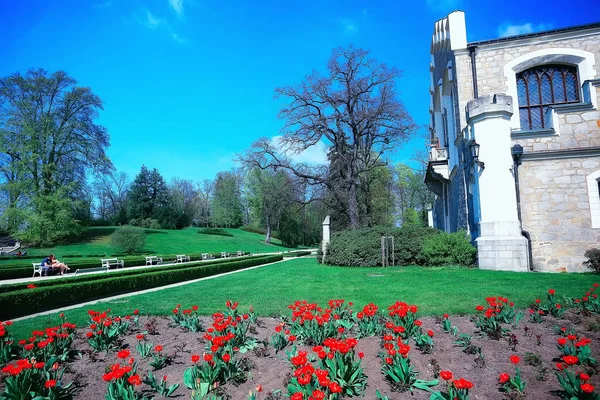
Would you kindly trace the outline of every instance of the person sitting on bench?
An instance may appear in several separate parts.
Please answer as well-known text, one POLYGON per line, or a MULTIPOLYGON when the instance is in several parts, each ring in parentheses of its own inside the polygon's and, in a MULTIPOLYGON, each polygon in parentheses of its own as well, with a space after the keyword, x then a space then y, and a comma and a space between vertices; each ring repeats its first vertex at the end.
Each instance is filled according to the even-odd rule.
POLYGON ((58 269, 55 269, 53 265, 52 260, 53 255, 49 255, 51 256, 45 257, 41 263, 42 271, 42 276, 50 276, 56 274, 58 271, 58 269))
POLYGON ((70 269, 67 264, 61 262, 57 260, 55 256, 52 254, 50 255, 51 259, 53 268, 57 268, 60 270, 60 274, 63 275, 65 271, 69 271, 70 269))
POLYGON ((54 254, 50 254, 49 256, 45 258, 42 262, 42 267, 43 271, 46 276, 58 274, 63 275, 65 271, 71 270, 66 264, 60 262, 55 258, 54 254))

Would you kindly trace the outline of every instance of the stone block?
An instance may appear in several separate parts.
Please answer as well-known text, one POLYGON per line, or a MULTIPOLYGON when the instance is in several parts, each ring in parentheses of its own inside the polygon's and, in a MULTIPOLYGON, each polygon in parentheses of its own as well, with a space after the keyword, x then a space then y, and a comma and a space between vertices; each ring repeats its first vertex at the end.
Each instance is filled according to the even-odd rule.
POLYGON ((578 123, 583 122, 583 120, 581 116, 576 114, 566 115, 566 122, 570 124, 574 124, 578 123))

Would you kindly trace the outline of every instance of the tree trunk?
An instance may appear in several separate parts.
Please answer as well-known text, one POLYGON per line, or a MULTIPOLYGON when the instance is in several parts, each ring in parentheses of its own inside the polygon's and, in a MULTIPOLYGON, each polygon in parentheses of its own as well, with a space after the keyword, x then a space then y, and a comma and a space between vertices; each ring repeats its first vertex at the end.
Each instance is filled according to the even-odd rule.
POLYGON ((268 214, 266 217, 266 236, 265 241, 266 243, 270 243, 271 241, 271 226, 270 217, 268 214))
POLYGON ((359 215, 358 203, 357 198, 357 185, 355 179, 351 178, 348 183, 348 208, 349 224, 351 229, 356 229, 360 228, 359 215))

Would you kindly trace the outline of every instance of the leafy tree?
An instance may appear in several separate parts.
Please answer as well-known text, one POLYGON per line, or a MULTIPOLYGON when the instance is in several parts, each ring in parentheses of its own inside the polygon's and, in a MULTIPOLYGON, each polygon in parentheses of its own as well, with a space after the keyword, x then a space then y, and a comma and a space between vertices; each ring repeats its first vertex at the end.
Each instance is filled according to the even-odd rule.
POLYGON ((395 170, 396 178, 396 186, 395 190, 398 198, 398 207, 401 219, 403 223, 415 223, 423 225, 427 225, 427 213, 428 207, 433 201, 433 195, 427 188, 424 182, 424 172, 415 171, 411 167, 401 164, 396 166, 395 170))
POLYGON ((265 242, 270 244, 273 227, 279 223, 281 216, 286 208, 290 205, 293 200, 293 188, 290 180, 288 176, 283 170, 275 171, 270 169, 264 170, 257 168, 252 168, 247 175, 247 182, 250 206, 255 215, 255 219, 259 221, 266 229, 265 242))
POLYGON ((0 189, 3 193, 3 219, 11 231, 21 229, 21 237, 37 243, 60 240, 74 234, 74 227, 69 221, 87 215, 83 203, 74 204, 70 207, 63 206, 61 196, 68 201, 89 200, 84 192, 78 189, 85 185, 87 171, 105 172, 113 168, 104 151, 109 146, 109 137, 105 128, 95 122, 102 107, 102 101, 87 87, 78 86, 75 80, 62 71, 50 74, 42 69, 31 69, 24 75, 17 73, 0 79, 0 189), (58 210, 52 211, 47 208, 48 203, 61 205, 58 210))
POLYGON ((214 182, 214 190, 211 204, 212 214, 212 220, 215 225, 226 227, 237 227, 241 225, 243 220, 240 185, 241 186, 240 180, 238 175, 232 172, 219 172, 214 182))
POLYGON ((399 76, 399 71, 369 58, 368 52, 351 47, 334 49, 327 67, 328 73, 324 75, 314 72, 297 85, 277 88, 276 95, 289 101, 280 111, 279 116, 286 121, 279 145, 266 138, 261 139, 253 144, 253 151, 246 158, 262 168, 271 167, 281 167, 289 170, 312 185, 325 185, 331 192, 342 193, 345 200, 342 204, 347 208, 349 228, 361 227, 359 197, 359 188, 362 175, 385 164, 384 155, 409 138, 415 126, 412 120, 397 97, 395 81, 399 76), (332 149, 336 164, 333 172, 322 166, 296 165, 291 162, 288 153, 301 152, 323 141, 332 149), (329 179, 333 173, 338 179, 329 179))
POLYGON ((33 245, 46 246, 65 239, 78 236, 82 233, 83 229, 73 217, 73 212, 74 202, 68 196, 69 187, 65 187, 45 196, 37 196, 33 198, 33 209, 28 211, 26 228, 17 232, 17 236, 23 241, 33 245))
POLYGON ((130 219, 137 220, 156 219, 165 227, 171 227, 171 215, 169 214, 170 200, 170 195, 168 187, 164 179, 157 169, 150 170, 143 165, 139 173, 135 178, 131 186, 128 198, 128 214, 130 219))

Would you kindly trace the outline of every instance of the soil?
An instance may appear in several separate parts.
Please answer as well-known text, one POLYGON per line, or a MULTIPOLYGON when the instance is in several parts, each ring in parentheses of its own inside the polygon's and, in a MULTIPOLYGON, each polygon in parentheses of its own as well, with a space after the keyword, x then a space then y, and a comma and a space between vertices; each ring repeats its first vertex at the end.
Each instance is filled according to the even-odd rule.
MULTIPOLYGON (((521 357, 520 367, 526 384, 526 399, 558 399, 556 392, 561 389, 554 373, 556 363, 560 354, 556 346, 558 336, 554 332, 553 326, 574 328, 578 334, 593 340, 590 344, 593 356, 600 354, 600 333, 589 329, 598 327, 600 316, 581 317, 567 310, 564 319, 560 320, 547 316, 543 323, 537 324, 522 320, 517 328, 511 329, 518 341, 513 352, 506 338, 495 340, 479 336, 468 316, 451 316, 450 320, 460 333, 473 335, 472 344, 481 347, 485 363, 475 362, 476 355, 464 353, 461 348, 453 345, 456 338, 450 334, 443 332, 440 320, 432 317, 422 318, 424 330, 433 330, 435 346, 431 354, 423 354, 413 346, 409 354, 412 362, 419 374, 419 379, 432 380, 440 369, 452 371, 455 378, 462 377, 474 383, 470 393, 470 399, 507 399, 499 390, 498 377, 500 373, 514 374, 514 368, 508 357, 515 354, 521 357), (542 365, 534 366, 526 363, 526 352, 539 356, 542 365)), ((148 336, 149 341, 164 348, 163 352, 172 359, 171 363, 153 374, 159 379, 166 375, 170 384, 177 383, 181 385, 172 398, 190 398, 190 392, 183 384, 183 373, 191 364, 190 358, 192 354, 203 354, 205 342, 202 333, 185 332, 181 327, 171 327, 169 317, 140 317, 139 329, 132 329, 130 334, 123 338, 122 348, 130 348, 138 363, 138 374, 143 375, 152 368, 148 365, 149 359, 140 360, 135 348, 136 342, 135 335, 144 329, 150 320, 155 321, 157 334, 148 336)), ((285 350, 275 354, 273 348, 269 347, 267 356, 260 356, 255 351, 237 355, 247 359, 250 369, 247 381, 237 386, 229 383, 219 389, 232 400, 246 400, 250 391, 254 391, 257 385, 262 385, 263 391, 256 396, 258 400, 286 398, 286 385, 292 371, 285 359, 285 350)), ((62 379, 66 382, 74 381, 78 389, 77 399, 104 399, 107 384, 101 379, 107 367, 118 361, 115 353, 92 353, 85 337, 85 330, 79 329, 73 347, 82 353, 67 364, 67 371, 62 379)), ((399 392, 393 390, 380 372, 381 362, 378 353, 381 349, 381 340, 376 337, 359 339, 356 352, 365 352, 362 364, 368 379, 368 385, 363 398, 376 400, 376 389, 393 400, 408 399, 429 399, 429 394, 423 391, 399 392)), ((268 341, 279 321, 273 318, 259 318, 251 336, 268 341)), ((594 374, 588 382, 597 387, 600 385, 600 375, 594 374)), ((212 321, 208 317, 203 319, 203 326, 208 327, 212 321)), ((437 388, 442 389, 443 382, 437 388)), ((0 386, 3 391, 3 381, 0 386)))

